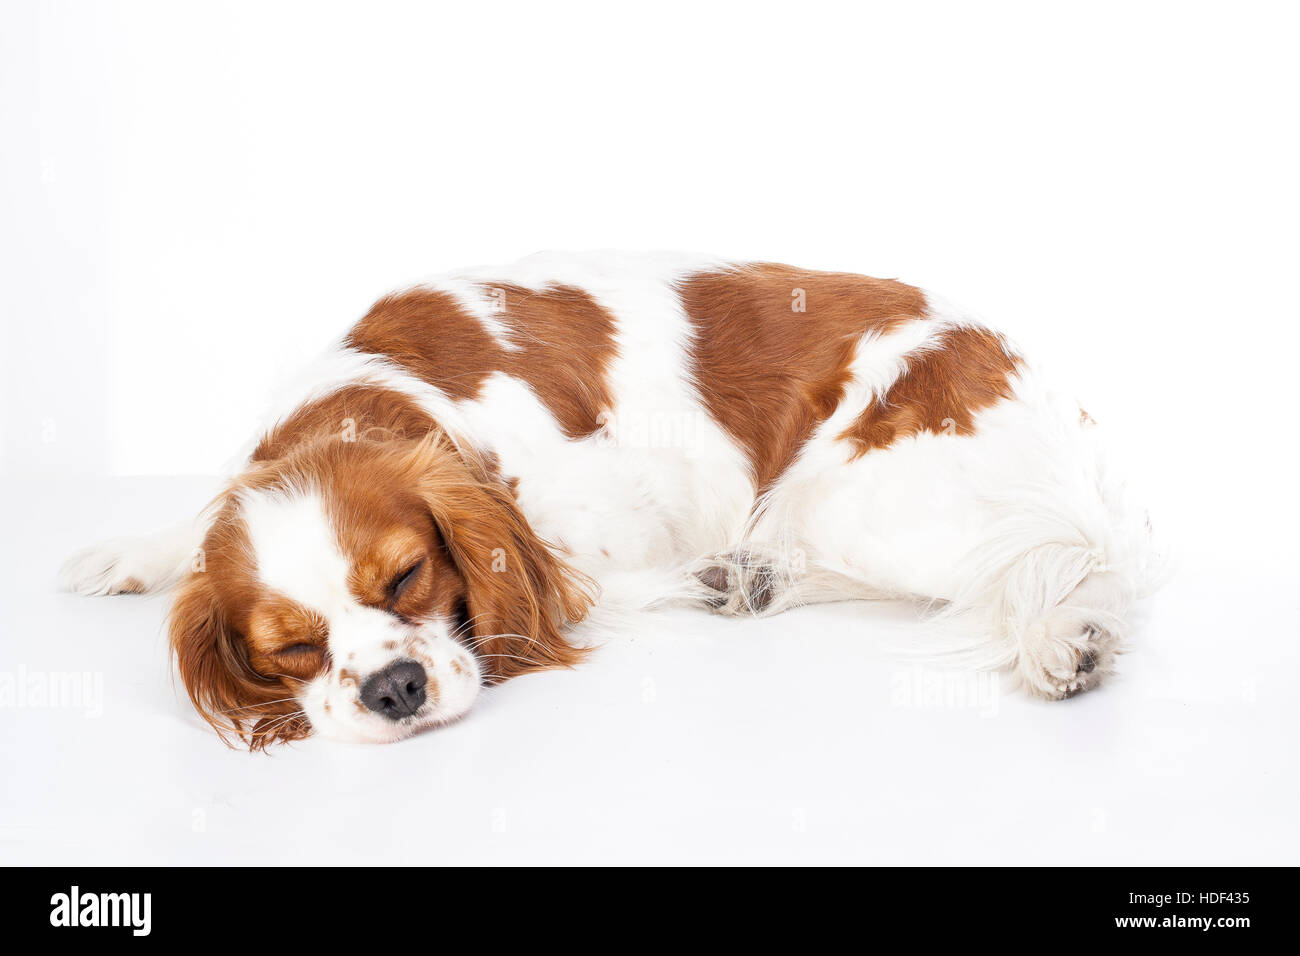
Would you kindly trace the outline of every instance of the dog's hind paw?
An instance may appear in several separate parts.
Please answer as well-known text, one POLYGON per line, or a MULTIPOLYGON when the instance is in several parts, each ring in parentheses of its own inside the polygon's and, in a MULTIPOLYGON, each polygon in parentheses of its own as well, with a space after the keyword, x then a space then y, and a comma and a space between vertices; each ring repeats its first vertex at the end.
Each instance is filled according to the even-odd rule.
POLYGON ((1120 651, 1119 635, 1099 621, 1089 620, 1077 610, 1057 608, 1034 623, 1026 634, 1017 663, 1017 671, 1030 695, 1053 700, 1060 700, 1075 696, 1100 684, 1103 678, 1114 672, 1115 658, 1120 651))
POLYGON ((754 548, 744 548, 729 552, 720 553, 701 560, 692 570, 694 578, 704 586, 704 603, 721 615, 757 615, 780 609, 782 596, 789 590, 789 576, 772 556, 754 548))

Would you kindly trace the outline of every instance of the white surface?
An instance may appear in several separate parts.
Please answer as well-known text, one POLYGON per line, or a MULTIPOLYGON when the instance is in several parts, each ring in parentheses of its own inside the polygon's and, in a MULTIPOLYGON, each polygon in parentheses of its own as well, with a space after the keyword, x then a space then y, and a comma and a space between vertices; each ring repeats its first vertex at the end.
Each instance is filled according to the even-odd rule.
POLYGON ((1086 4, 660 5, 634 17, 603 4, 514 6, 12 2, 0 14, 0 473, 0 673, 82 671, 103 675, 103 713, 0 707, 0 859, 20 862, 707 861, 1297 863, 1297 518, 1295 425, 1300 134, 1291 119, 1300 78, 1290 5, 1086 4), (431 272, 553 248, 682 248, 902 277, 974 308, 1061 376, 1142 475, 1157 522, 1179 546, 1178 569, 1114 685, 1057 706, 1007 697, 989 719, 979 709, 895 706, 908 669, 870 657, 876 635, 907 626, 907 612, 842 605, 746 624, 686 613, 651 618, 578 671, 526 677, 489 693, 465 723, 386 749, 307 742, 265 758, 224 750, 169 685, 159 598, 77 599, 48 592, 57 563, 73 548, 190 516, 209 486, 178 478, 104 480, 104 474, 211 474, 245 441, 278 371, 307 361, 382 292, 431 272))
MULTIPOLYGON (((843 604, 747 623, 686 611, 647 616, 638 632, 617 638, 579 670, 524 677, 488 692, 464 722, 387 747, 306 741, 264 756, 225 749, 168 682, 162 601, 152 597, 89 599, 47 593, 56 559, 86 538, 164 522, 207 491, 192 479, 123 479, 96 483, 8 482, 3 524, 24 548, 6 547, 0 572, 1 670, 102 674, 102 717, 89 717, 80 708, 0 710, 0 742, 8 771, 0 780, 0 851, 5 862, 40 863, 571 863, 1274 863, 1300 863, 1294 674, 1300 661, 1283 572, 1210 549, 1198 550, 1157 600, 1119 681, 1069 701, 1048 705, 1009 695, 953 707, 913 695, 916 672, 872 653, 880 638, 909 627, 911 613, 890 605, 843 604)), ((965 676, 961 689, 988 687, 965 676)))

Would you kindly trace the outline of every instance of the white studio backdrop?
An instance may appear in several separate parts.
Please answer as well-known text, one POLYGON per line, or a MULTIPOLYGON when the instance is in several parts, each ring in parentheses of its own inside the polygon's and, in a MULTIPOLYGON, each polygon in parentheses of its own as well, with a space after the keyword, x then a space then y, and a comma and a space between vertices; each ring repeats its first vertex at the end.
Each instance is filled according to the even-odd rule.
POLYGON ((245 443, 275 380, 308 360, 387 290, 455 266, 509 260, 540 249, 680 248, 904 278, 973 308, 1058 371, 1159 487, 1161 501, 1230 532, 1245 522, 1295 516, 1288 469, 1266 459, 1289 450, 1288 396, 1296 352, 1297 70, 1287 5, 1167 3, 654 4, 635 11, 607 4, 47 3, 7 3, 2 19, 4 223, 0 224, 4 472, 17 476, 213 474, 245 443), (1203 517, 1205 497, 1246 476, 1252 492, 1203 517))

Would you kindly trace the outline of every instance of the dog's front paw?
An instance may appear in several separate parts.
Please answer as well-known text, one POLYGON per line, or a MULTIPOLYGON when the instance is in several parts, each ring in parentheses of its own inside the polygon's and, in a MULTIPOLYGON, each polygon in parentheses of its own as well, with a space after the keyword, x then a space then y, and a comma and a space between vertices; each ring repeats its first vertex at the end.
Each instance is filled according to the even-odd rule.
POLYGON ((147 590, 147 584, 132 573, 126 565, 127 549, 122 542, 111 541, 76 552, 66 561, 58 574, 57 585, 60 590, 93 596, 129 593, 142 593, 147 590))
POLYGON ((1114 672, 1115 658, 1121 649, 1117 629, 1074 610, 1058 608, 1031 625, 1022 643, 1016 666, 1018 674, 1030 695, 1053 700, 1066 699, 1098 685, 1104 677, 1114 672))
POLYGON ((205 569, 203 550, 200 546, 203 530, 198 523, 184 523, 147 536, 118 537, 77 552, 63 566, 56 580, 59 589, 86 595, 130 594, 155 592, 167 588, 188 572, 198 572, 205 569))
POLYGON ((174 577, 174 562, 169 555, 160 556, 150 551, 150 539, 118 538, 78 551, 65 562, 57 576, 57 587, 61 590, 91 596, 146 593, 161 588, 174 577))

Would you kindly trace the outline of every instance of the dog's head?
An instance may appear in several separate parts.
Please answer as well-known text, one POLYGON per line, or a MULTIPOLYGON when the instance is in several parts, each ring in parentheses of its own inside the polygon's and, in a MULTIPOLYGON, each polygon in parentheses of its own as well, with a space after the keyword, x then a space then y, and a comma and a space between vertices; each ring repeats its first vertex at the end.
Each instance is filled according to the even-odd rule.
POLYGON ((198 711, 224 736, 237 735, 256 748, 317 733, 351 740, 385 742, 458 718, 471 707, 481 686, 535 669, 573 664, 582 653, 564 641, 563 628, 583 617, 591 601, 582 581, 532 531, 509 490, 480 460, 453 447, 446 438, 432 437, 414 441, 330 442, 302 448, 287 457, 255 465, 223 495, 193 570, 180 587, 171 618, 171 641, 185 685, 198 711))

